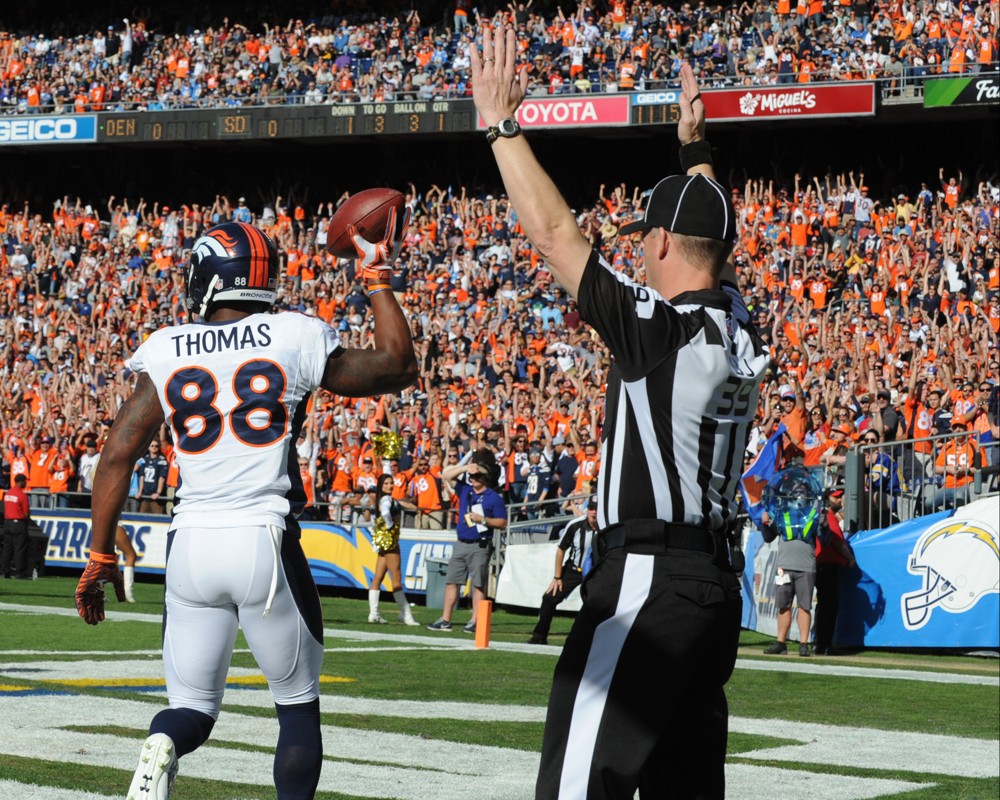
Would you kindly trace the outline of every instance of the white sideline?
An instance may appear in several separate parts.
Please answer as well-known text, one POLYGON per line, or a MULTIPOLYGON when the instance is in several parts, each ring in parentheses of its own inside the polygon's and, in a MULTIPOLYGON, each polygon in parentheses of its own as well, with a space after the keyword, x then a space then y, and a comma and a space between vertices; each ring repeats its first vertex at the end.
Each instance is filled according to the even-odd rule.
MULTIPOLYGON (((958 685, 980 685, 1000 688, 1000 677, 929 671, 856 666, 823 663, 806 660, 739 658, 735 668, 740 669, 862 678, 917 681, 958 685)), ((392 642, 404 646, 398 649, 450 649, 476 651, 472 639, 461 634, 449 634, 432 637, 423 635, 326 628, 323 634, 329 639, 366 642, 392 642)), ((560 654, 561 648, 557 646, 492 641, 490 645, 491 650, 539 654, 552 656, 560 654)), ((23 604, 0 603, 0 612, 78 616, 75 608, 48 607, 23 604)), ((134 621, 161 624, 161 615, 120 611, 109 605, 105 622, 134 621)), ((357 648, 328 646, 327 652, 355 652, 357 648)), ((0 655, 33 655, 30 651, 0 651, 0 655)), ((41 655, 55 655, 58 651, 49 650, 37 653, 41 655)), ((134 654, 157 654, 159 651, 138 651, 134 654)), ((70 650, 67 654, 84 654, 70 650)), ((101 651, 92 651, 93 656, 99 655, 101 651)))

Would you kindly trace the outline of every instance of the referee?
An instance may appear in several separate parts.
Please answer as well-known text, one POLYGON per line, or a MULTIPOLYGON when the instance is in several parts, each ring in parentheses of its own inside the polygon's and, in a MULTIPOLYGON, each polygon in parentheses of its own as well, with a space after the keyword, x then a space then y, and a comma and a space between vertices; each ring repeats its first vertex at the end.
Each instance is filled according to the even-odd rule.
POLYGON ((735 664, 741 613, 740 587, 730 565, 723 535, 735 512, 734 495, 761 378, 769 359, 736 287, 736 274, 730 258, 737 223, 728 193, 715 181, 704 129, 705 114, 691 66, 683 66, 679 152, 686 175, 663 178, 648 195, 643 218, 621 229, 622 236, 641 232, 646 281, 641 285, 614 271, 583 237, 557 187, 539 165, 513 117, 527 86, 527 70, 517 73, 515 33, 482 32, 482 54, 471 47, 474 98, 512 204, 527 235, 559 282, 578 301, 581 317, 595 329, 614 356, 607 391, 598 497, 597 561, 582 587, 585 598, 556 668, 549 704, 536 791, 536 800, 631 800, 638 787, 641 798, 723 798, 728 709, 723 689, 735 664))

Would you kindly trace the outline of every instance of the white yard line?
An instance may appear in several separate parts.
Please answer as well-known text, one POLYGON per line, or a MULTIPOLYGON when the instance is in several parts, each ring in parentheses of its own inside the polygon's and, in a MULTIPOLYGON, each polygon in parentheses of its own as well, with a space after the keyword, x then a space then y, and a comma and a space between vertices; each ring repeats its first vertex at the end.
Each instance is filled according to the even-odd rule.
POLYGON ((800 743, 740 753, 740 758, 835 765, 858 768, 905 771, 965 777, 1000 777, 1000 752, 996 741, 901 731, 888 731, 813 723, 741 718, 730 718, 730 732, 795 739, 800 743))
MULTIPOLYGON (((488 746, 470 745, 419 737, 323 726, 324 746, 327 759, 324 766, 319 788, 358 796, 410 800, 463 800, 471 796, 492 800, 522 800, 531 796, 538 765, 537 753, 488 746)), ((1 754, 131 770, 142 738, 73 732, 60 729, 67 720, 90 720, 98 724, 145 728, 150 712, 149 705, 133 701, 83 696, 31 696, 18 699, 5 714, 5 734, 0 739, 1 754)), ((827 774, 741 764, 727 766, 727 783, 730 796, 770 800, 786 800, 790 796, 807 796, 812 800, 864 800, 911 791, 931 784, 827 774)), ((220 747, 205 747, 181 760, 180 781, 186 776, 271 786, 272 753, 250 752, 220 747)), ((212 739, 272 747, 277 735, 276 720, 230 713, 221 715, 212 739)), ((67 800, 71 797, 89 800, 100 796, 10 783, 0 785, 3 797, 12 800, 67 800)), ((373 710, 393 710, 397 703, 372 702, 373 710)))
POLYGON ((6 780, 0 780, 0 796, 8 800, 105 800, 105 795, 72 789, 67 789, 52 787, 46 787, 6 780))

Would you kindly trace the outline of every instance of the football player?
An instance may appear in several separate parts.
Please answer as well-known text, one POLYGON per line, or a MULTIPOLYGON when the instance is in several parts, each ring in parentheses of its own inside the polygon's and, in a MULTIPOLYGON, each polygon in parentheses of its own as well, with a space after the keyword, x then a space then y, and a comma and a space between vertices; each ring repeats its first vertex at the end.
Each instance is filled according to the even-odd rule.
POLYGON ((322 761, 318 690, 323 650, 320 600, 301 546, 296 518, 305 501, 294 448, 311 392, 319 387, 344 396, 367 396, 400 390, 416 382, 417 368, 408 325, 389 285, 389 274, 408 224, 408 212, 398 228, 392 212, 382 241, 371 244, 350 228, 374 316, 375 350, 346 349, 333 329, 320 319, 291 312, 270 313, 277 296, 279 261, 274 243, 257 227, 232 221, 209 229, 194 243, 186 283, 186 306, 198 320, 154 332, 126 363, 138 376, 134 391, 116 416, 94 478, 91 555, 75 594, 79 613, 89 625, 104 620, 104 584, 113 584, 120 603, 125 596, 114 550, 116 526, 125 501, 133 467, 164 420, 172 429, 182 481, 168 538, 163 649, 169 707, 154 715, 127 798, 168 798, 180 758, 206 742, 219 713, 237 628, 241 627, 274 697, 279 727, 273 774, 279 800, 314 797, 322 761))

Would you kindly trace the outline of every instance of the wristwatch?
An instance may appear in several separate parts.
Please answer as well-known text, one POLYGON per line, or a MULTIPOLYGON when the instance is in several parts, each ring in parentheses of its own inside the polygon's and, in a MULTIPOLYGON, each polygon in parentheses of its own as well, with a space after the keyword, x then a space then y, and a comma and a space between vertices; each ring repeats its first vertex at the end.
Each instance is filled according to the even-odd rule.
POLYGON ((486 133, 487 140, 491 145, 499 137, 512 138, 520 134, 522 130, 516 119, 512 117, 508 117, 499 121, 496 126, 491 126, 487 128, 486 133))

